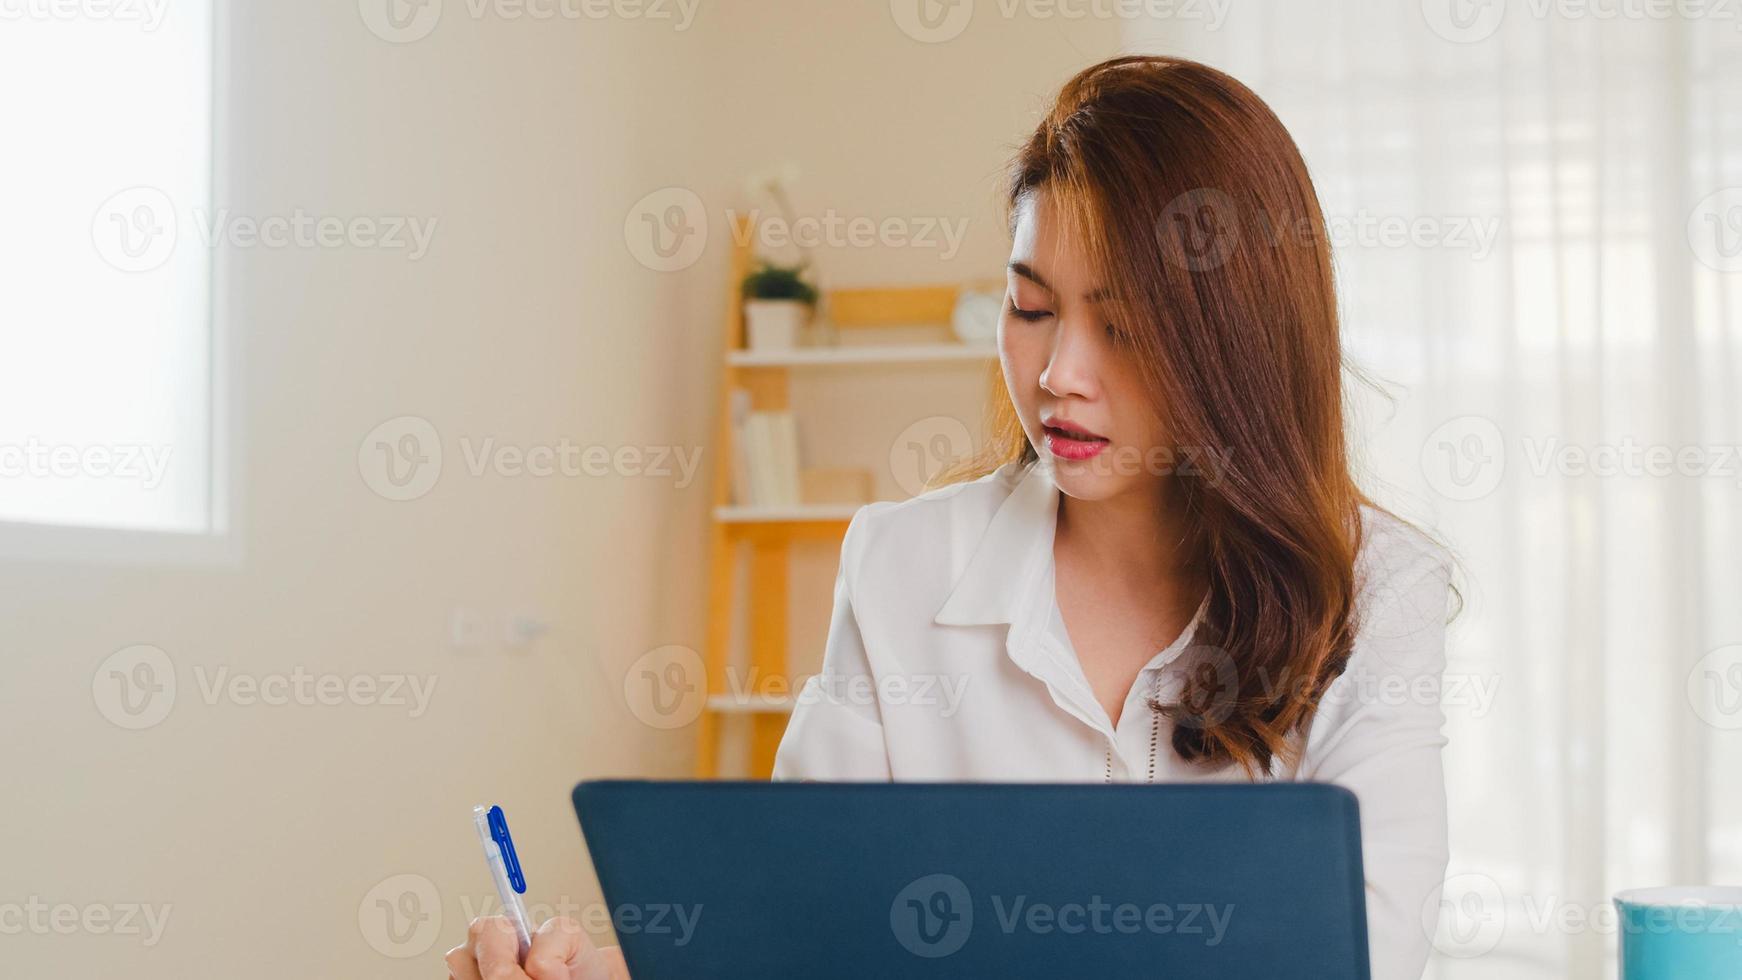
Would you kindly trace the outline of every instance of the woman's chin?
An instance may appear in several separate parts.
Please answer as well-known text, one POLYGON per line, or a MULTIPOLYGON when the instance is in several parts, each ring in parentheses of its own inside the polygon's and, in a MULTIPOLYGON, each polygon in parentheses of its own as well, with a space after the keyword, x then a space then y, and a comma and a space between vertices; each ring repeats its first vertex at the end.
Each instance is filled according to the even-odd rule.
POLYGON ((1103 500, 1118 496, 1132 489, 1133 477, 1110 472, 1108 467, 1094 459, 1074 460, 1053 457, 1045 461, 1051 469, 1054 482, 1062 492, 1076 499, 1087 501, 1103 500))

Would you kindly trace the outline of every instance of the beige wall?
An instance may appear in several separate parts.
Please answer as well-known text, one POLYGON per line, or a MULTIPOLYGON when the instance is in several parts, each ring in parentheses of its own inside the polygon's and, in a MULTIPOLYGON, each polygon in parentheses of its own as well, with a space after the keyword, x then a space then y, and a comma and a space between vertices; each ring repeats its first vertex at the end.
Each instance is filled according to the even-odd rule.
POLYGON ((461 937, 467 912, 490 894, 466 820, 471 803, 491 798, 509 808, 538 898, 595 899, 566 792, 578 778, 611 774, 685 775, 693 736, 641 725, 624 706, 621 677, 637 655, 663 643, 700 647, 708 471, 683 491, 670 479, 470 476, 460 441, 700 447, 710 438, 726 241, 718 221, 702 260, 684 272, 653 273, 625 247, 624 218, 643 194, 672 184, 695 189, 714 216, 743 202, 743 173, 791 160, 803 171, 794 196, 801 213, 966 220, 969 234, 953 262, 928 249, 826 249, 818 258, 830 282, 943 281, 998 273, 1005 244, 993 198, 1000 164, 1046 94, 1071 70, 1115 51, 1118 24, 1009 21, 984 14, 956 41, 921 45, 896 29, 887 3, 749 2, 703 6, 689 31, 637 20, 536 22, 471 16, 454 0, 428 38, 397 46, 376 38, 349 1, 237 5, 227 77, 230 206, 243 213, 407 214, 440 221, 427 257, 316 250, 236 254, 229 322, 240 343, 241 559, 235 566, 167 568, 12 562, 0 566, 0 721, 12 794, 0 822, 0 905, 169 906, 167 929, 151 949, 138 936, 0 934, 0 960, 17 976, 436 977, 440 951, 461 937), (233 674, 416 675, 436 684, 426 714, 390 707, 208 704, 199 685, 224 667, 233 674), (444 476, 423 499, 386 502, 358 476, 357 446, 376 423, 406 414, 425 418, 442 434, 444 476), (93 675, 108 655, 133 643, 160 646, 174 662, 179 692, 162 724, 133 732, 107 722, 93 700, 93 675), (374 951, 359 916, 384 880, 415 874, 434 886, 440 926, 426 953, 398 960, 374 951), (525 611, 551 626, 528 650, 454 648, 447 631, 455 606, 495 623, 525 611))

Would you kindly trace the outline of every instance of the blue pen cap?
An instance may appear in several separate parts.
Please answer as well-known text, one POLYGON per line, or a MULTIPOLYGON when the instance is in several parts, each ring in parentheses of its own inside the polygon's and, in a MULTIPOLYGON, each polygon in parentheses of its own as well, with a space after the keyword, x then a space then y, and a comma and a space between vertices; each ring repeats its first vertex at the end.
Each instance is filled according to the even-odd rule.
POLYGON ((526 884, 503 812, 500 806, 492 806, 487 816, 490 835, 500 850, 507 875, 511 886, 517 894, 525 894, 526 884))

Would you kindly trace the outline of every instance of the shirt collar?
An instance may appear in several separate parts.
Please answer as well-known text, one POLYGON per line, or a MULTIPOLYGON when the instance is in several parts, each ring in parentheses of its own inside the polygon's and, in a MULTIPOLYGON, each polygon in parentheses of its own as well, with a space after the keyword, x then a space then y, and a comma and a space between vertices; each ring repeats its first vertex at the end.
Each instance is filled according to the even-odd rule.
POLYGON ((1015 624, 1045 611, 1033 608, 1029 593, 1050 558, 1055 533, 1059 492, 1049 465, 1037 460, 1016 474, 1016 484, 994 514, 969 561, 933 620, 941 625, 1015 624))

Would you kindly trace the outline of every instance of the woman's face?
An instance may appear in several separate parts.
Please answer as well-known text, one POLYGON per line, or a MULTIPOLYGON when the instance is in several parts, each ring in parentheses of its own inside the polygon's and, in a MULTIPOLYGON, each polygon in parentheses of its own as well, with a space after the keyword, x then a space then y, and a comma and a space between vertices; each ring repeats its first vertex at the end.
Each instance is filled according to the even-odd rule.
POLYGON ((1077 499, 1102 500, 1132 492, 1152 493, 1167 468, 1155 464, 1166 456, 1164 426, 1143 384, 1135 357, 1117 340, 1099 298, 1103 284, 1095 281, 1084 251, 1055 216, 1045 190, 1026 196, 1017 211, 1006 300, 997 335, 1004 378, 1028 439, 1054 471, 1060 490, 1077 499))

